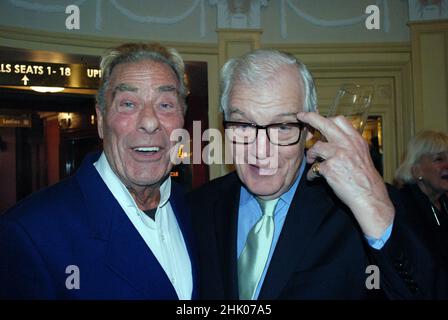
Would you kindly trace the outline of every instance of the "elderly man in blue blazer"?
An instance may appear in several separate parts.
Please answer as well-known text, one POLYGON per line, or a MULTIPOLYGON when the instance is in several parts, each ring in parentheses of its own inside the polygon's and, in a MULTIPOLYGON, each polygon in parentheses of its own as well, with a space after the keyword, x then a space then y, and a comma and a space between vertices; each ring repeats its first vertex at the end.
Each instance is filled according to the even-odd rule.
POLYGON ((184 203, 182 190, 170 180, 169 173, 173 165, 169 158, 177 147, 170 139, 171 131, 183 127, 186 89, 183 82, 184 66, 182 59, 175 50, 148 44, 126 44, 111 50, 101 59, 102 82, 97 99, 98 132, 103 141, 104 153, 88 155, 75 175, 20 202, 0 218, 0 298, 15 299, 191 299, 196 296, 196 276, 189 217, 189 212, 184 203))

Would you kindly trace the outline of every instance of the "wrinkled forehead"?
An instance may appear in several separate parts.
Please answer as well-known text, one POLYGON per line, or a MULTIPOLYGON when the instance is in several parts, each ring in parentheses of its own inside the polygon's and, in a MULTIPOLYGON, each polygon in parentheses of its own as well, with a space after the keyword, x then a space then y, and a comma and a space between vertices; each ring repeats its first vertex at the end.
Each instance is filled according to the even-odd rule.
POLYGON ((241 86, 246 90, 258 91, 260 92, 267 91, 274 91, 277 93, 284 93, 288 91, 293 91, 295 94, 304 95, 304 84, 299 72, 295 66, 284 65, 278 68, 274 71, 270 71, 266 74, 262 73, 248 73, 247 75, 241 74, 234 74, 233 86, 230 91, 237 91, 241 86))
POLYGON ((132 82, 151 85, 152 84, 157 84, 170 85, 179 88, 179 82, 174 72, 170 66, 164 63, 147 59, 134 62, 128 62, 117 65, 112 71, 109 81, 109 84, 114 83, 132 83, 132 82))
POLYGON ((230 93, 229 100, 229 115, 235 112, 239 113, 265 115, 281 115, 296 114, 303 110, 304 104, 303 91, 299 84, 299 79, 294 78, 289 82, 281 81, 271 81, 254 85, 241 83, 236 82, 230 93))

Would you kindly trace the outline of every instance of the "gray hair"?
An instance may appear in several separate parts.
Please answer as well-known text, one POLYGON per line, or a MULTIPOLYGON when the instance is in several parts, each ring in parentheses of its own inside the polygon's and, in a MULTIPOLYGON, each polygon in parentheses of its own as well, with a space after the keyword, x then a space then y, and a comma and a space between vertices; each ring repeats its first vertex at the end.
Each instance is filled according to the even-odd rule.
POLYGON ((240 82, 255 86, 266 81, 275 76, 279 68, 286 65, 292 65, 296 66, 298 73, 298 77, 303 84, 304 90, 304 112, 312 112, 316 111, 317 99, 314 82, 311 74, 305 65, 299 60, 292 55, 275 50, 266 50, 260 49, 241 57, 232 59, 225 63, 221 71, 221 89, 220 108, 226 120, 228 116, 229 100, 235 82, 240 82))
POLYGON ((105 96, 109 82, 110 77, 115 67, 121 64, 148 60, 165 64, 171 68, 180 84, 179 92, 181 103, 183 106, 185 113, 186 107, 185 98, 188 91, 184 79, 184 63, 178 52, 172 48, 167 48, 155 43, 127 43, 111 49, 102 56, 101 63, 100 65, 102 74, 100 86, 96 98, 97 104, 102 112, 105 112, 106 105, 105 96))
POLYGON ((422 156, 435 154, 448 151, 448 136, 445 132, 427 130, 419 133, 410 140, 408 144, 406 153, 402 162, 395 173, 395 181, 400 185, 408 183, 409 184, 413 184, 417 182, 412 173, 412 167, 420 162, 422 156))

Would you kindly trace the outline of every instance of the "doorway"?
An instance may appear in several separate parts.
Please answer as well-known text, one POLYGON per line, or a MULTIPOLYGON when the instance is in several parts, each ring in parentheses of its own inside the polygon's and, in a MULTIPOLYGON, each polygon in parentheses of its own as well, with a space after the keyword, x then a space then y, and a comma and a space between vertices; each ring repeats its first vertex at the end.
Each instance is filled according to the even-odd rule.
POLYGON ((72 174, 79 165, 81 160, 87 152, 101 149, 101 142, 97 134, 94 107, 95 100, 93 94, 41 94, 28 90, 0 88, 0 138, 1 142, 0 159, 0 213, 30 194, 51 185, 72 174), (70 114, 70 121, 64 116, 70 114))

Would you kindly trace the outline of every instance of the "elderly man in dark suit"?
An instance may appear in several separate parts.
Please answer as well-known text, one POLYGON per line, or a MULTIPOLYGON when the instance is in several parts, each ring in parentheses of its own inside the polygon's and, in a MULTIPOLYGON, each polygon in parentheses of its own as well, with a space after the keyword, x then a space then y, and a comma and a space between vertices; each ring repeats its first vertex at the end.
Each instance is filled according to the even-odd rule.
POLYGON ((102 59, 102 82, 97 99, 98 133, 103 140, 104 152, 88 156, 74 176, 25 199, 0 218, 0 298, 51 299, 190 299, 196 296, 196 277, 190 220, 180 187, 171 182, 169 174, 172 167, 171 154, 176 148, 170 137, 171 131, 183 127, 185 107, 184 65, 181 58, 175 50, 148 44, 126 44, 111 50, 102 59))
POLYGON ((221 102, 227 139, 237 171, 209 183, 190 195, 194 227, 199 238, 200 266, 200 296, 209 299, 352 299, 377 298, 384 293, 391 298, 423 298, 447 296, 445 274, 437 271, 434 259, 400 213, 400 206, 392 202, 382 178, 375 169, 369 154, 368 145, 344 117, 326 119, 316 114, 316 95, 312 78, 305 65, 289 55, 273 50, 260 50, 226 62, 221 73, 221 102), (311 126, 320 131, 327 140, 318 142, 305 153, 305 143, 310 134, 311 126))

